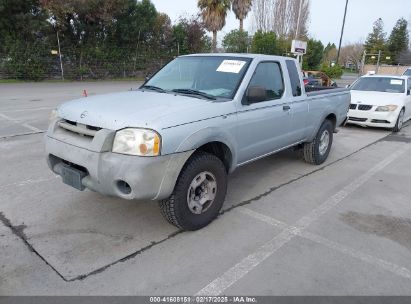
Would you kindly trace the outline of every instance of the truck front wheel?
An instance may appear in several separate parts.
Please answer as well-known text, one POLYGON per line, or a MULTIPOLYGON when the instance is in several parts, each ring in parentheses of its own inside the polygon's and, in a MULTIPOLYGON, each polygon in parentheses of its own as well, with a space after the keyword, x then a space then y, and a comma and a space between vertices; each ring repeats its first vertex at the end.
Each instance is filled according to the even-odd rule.
POLYGON ((305 143, 303 147, 303 157, 305 161, 312 164, 319 165, 323 163, 327 158, 329 154, 332 145, 333 139, 333 123, 329 120, 325 120, 321 126, 313 141, 308 143, 305 143))
POLYGON ((227 173, 223 163, 219 158, 212 154, 201 152, 196 152, 187 162, 184 166, 177 181, 172 195, 167 199, 160 202, 160 208, 163 215, 168 222, 184 230, 197 230, 207 225, 217 217, 225 199, 227 184, 227 173))

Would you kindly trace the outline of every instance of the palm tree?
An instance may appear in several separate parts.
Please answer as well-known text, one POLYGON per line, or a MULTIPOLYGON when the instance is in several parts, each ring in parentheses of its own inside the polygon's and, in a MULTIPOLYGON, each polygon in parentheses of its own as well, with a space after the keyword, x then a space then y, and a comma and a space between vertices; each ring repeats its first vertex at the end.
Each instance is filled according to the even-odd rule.
POLYGON ((227 14, 230 9, 231 4, 231 0, 198 0, 198 6, 200 10, 201 15, 206 28, 213 33, 213 37, 212 46, 213 52, 216 52, 217 46, 217 32, 221 30, 225 26, 226 18, 227 14))
POLYGON ((243 22, 249 12, 250 12, 252 4, 252 0, 233 0, 232 3, 232 10, 234 11, 236 18, 240 20, 240 25, 239 30, 242 31, 243 31, 243 22))

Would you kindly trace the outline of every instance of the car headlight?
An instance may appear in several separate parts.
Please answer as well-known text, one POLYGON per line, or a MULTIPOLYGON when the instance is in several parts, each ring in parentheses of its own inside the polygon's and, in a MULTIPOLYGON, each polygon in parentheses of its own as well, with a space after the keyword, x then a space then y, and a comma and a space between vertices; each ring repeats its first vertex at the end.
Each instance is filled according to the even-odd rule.
POLYGON ((156 156, 160 155, 160 147, 161 139, 159 134, 155 131, 146 129, 127 128, 117 131, 113 143, 112 152, 117 153, 130 155, 143 156, 156 156))
POLYGON ((51 122, 57 118, 58 118, 58 110, 56 109, 54 109, 50 112, 49 117, 49 122, 51 122))
POLYGON ((399 107, 396 105, 387 105, 385 106, 381 106, 377 107, 375 111, 384 112, 390 112, 394 111, 399 107))

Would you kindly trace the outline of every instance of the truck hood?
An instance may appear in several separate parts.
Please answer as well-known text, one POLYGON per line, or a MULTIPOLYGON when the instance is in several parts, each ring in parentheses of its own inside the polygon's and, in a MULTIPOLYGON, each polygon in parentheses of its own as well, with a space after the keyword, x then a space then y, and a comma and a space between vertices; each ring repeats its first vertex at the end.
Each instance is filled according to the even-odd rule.
POLYGON ((404 93, 389 93, 385 92, 365 91, 361 91, 351 90, 351 104, 362 104, 379 106, 383 106, 392 104, 395 105, 401 105, 404 101, 404 93))
POLYGON ((160 129, 188 123, 216 116, 216 112, 223 116, 224 113, 218 105, 227 103, 213 102, 197 98, 173 94, 143 91, 126 91, 128 92, 115 93, 83 98, 64 103, 58 109, 58 116, 68 120, 97 127, 114 130, 118 130, 127 127, 139 127, 156 129, 160 129))

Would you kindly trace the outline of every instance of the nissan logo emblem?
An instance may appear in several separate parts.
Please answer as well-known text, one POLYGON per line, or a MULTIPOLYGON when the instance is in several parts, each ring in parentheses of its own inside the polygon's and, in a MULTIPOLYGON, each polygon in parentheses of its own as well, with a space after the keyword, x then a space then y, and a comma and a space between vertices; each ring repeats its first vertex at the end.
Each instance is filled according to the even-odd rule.
POLYGON ((80 118, 83 118, 87 116, 89 114, 87 113, 89 112, 85 111, 81 113, 80 118))

